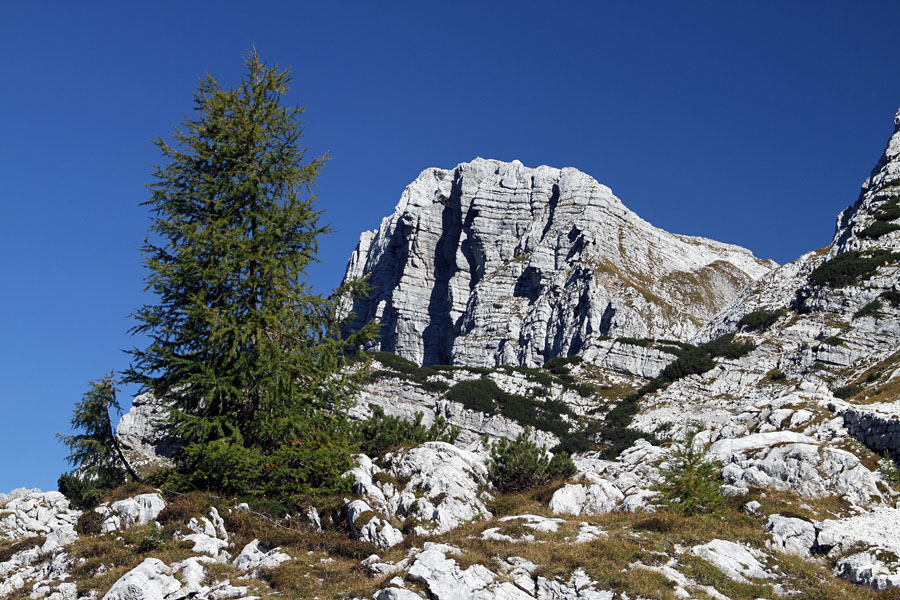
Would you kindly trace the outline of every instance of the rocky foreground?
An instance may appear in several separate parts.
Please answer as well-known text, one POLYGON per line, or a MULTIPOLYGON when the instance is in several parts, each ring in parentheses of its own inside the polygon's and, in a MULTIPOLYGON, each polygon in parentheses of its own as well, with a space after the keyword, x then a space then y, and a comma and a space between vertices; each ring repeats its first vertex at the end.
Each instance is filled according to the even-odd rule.
MULTIPOLYGON (((455 443, 429 442, 378 456, 359 455, 348 474, 353 492, 288 514, 262 499, 228 499, 196 493, 182 495, 129 485, 116 491, 96 510, 76 512, 59 493, 25 489, 0 496, 0 596, 15 598, 150 600, 250 598, 481 599, 620 599, 897 598, 900 585, 900 470, 890 458, 900 451, 900 112, 893 136, 855 203, 840 215, 832 243, 779 268, 733 246, 661 232, 628 211, 607 189, 579 172, 478 160, 449 171, 428 169, 405 192, 396 212, 374 233, 364 235, 347 273, 369 276, 375 293, 356 305, 360 323, 378 316, 387 326, 368 364, 370 378, 350 416, 364 420, 376 410, 432 424, 439 416, 459 429, 455 443), (491 483, 487 461, 491 442, 528 432, 540 446, 576 448, 574 477, 530 492, 503 495, 491 483), (722 512, 685 517, 663 506, 659 487, 687 430, 698 427, 697 448, 721 466, 722 512)), ((145 471, 166 466, 176 446, 158 427, 166 408, 144 395, 121 422, 118 434, 130 457, 145 471)))

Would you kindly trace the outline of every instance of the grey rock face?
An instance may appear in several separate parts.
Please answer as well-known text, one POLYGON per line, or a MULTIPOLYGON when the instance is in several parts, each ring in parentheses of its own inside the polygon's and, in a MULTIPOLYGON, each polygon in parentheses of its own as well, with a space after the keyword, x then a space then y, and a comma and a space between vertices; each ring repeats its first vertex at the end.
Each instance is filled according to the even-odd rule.
POLYGON ((144 494, 109 504, 103 504, 93 509, 103 517, 101 528, 101 533, 109 533, 121 529, 126 529, 132 526, 146 525, 155 519, 166 506, 165 500, 158 493, 144 494))
POLYGON ((14 490, 7 494, 0 494, 0 540, 19 540, 27 537, 40 536, 47 536, 48 540, 58 532, 58 537, 68 539, 74 531, 74 526, 81 512, 69 508, 69 501, 58 491, 45 492, 35 489, 30 490, 22 488, 14 490))
POLYGON ((761 552, 749 549, 739 544, 725 540, 716 539, 706 544, 694 546, 690 552, 708 561, 730 578, 739 582, 746 582, 750 579, 768 579, 773 577, 757 559, 764 558, 761 552))
POLYGON ((347 503, 346 512, 352 535, 383 548, 392 546, 402 541, 403 536, 390 522, 398 523, 410 518, 420 523, 413 529, 417 535, 433 535, 446 532, 466 522, 491 517, 484 502, 487 497, 482 490, 488 483, 484 456, 441 442, 429 442, 403 453, 389 454, 384 459, 385 469, 374 464, 368 457, 361 455, 356 456, 357 466, 346 474, 353 479, 353 491, 360 499, 347 503))
POLYGON ((167 435, 164 425, 169 415, 169 407, 148 393, 144 393, 135 397, 128 412, 124 414, 116 428, 116 435, 127 458, 135 469, 166 467, 172 467, 171 457, 181 444, 167 435))
POLYGON ((406 188, 393 215, 385 218, 377 231, 364 232, 348 264, 345 281, 367 276, 373 293, 352 306, 355 328, 375 318, 383 324, 378 346, 423 364, 447 363, 487 366, 499 364, 540 365, 549 357, 585 352, 606 336, 624 336, 687 339, 750 282, 776 266, 770 261, 760 261, 745 249, 704 239, 670 234, 652 226, 627 209, 608 189, 577 169, 527 168, 520 163, 477 159, 450 170, 428 169, 406 188))
POLYGON ((796 518, 779 515, 771 515, 768 520, 766 530, 772 537, 767 546, 784 553, 802 556, 808 556, 816 544, 816 532, 814 524, 803 519, 796 518))

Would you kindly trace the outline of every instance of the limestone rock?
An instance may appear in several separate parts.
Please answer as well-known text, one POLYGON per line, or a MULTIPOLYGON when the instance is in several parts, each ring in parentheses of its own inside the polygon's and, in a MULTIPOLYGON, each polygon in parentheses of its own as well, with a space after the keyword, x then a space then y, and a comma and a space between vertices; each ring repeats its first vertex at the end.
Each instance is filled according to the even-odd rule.
POLYGON ((878 590, 900 587, 900 573, 898 569, 900 565, 894 564, 892 570, 873 553, 869 552, 861 552, 842 558, 837 561, 834 571, 835 576, 841 577, 855 583, 868 586, 878 590))
POLYGON ((816 544, 816 529, 812 522, 802 519, 777 515, 770 515, 765 530, 773 537, 767 544, 770 548, 784 553, 802 556, 809 556, 816 544))
POLYGON ((733 580, 743 583, 748 582, 748 578, 757 579, 767 579, 773 577, 757 559, 762 555, 739 544, 725 540, 715 539, 708 543, 691 548, 691 553, 708 561, 733 580))
POLYGON ((171 569, 158 559, 150 557, 146 559, 139 565, 121 577, 103 597, 103 600, 164 600, 181 588, 181 584, 172 574, 171 569))
POLYGON ((43 492, 37 489, 17 489, 7 494, 0 494, 0 540, 16 540, 40 535, 49 537, 54 536, 59 543, 64 544, 71 540, 74 532, 73 528, 81 512, 69 508, 69 501, 58 491, 43 492))
POLYGON ((233 563, 237 568, 245 572, 249 571, 255 577, 255 573, 262 568, 273 568, 286 561, 291 560, 290 555, 280 551, 280 548, 265 549, 260 547, 259 539, 255 539, 244 547, 233 563))
POLYGON ((123 500, 111 503, 105 503, 95 508, 95 512, 99 513, 103 519, 101 523, 101 532, 106 533, 135 526, 145 525, 154 520, 165 507, 166 503, 160 494, 156 493, 142 494, 123 500))
POLYGON ((585 514, 600 514, 613 511, 620 502, 625 499, 621 491, 610 483, 600 482, 591 485, 567 484, 555 492, 550 501, 550 509, 556 514, 580 515, 585 514))
POLYGON ((164 426, 169 417, 169 406, 161 402, 148 393, 137 395, 132 401, 132 407, 122 417, 116 428, 116 436, 127 458, 135 469, 155 468, 172 466, 171 458, 180 446, 178 440, 168 435, 164 426))
POLYGON ((605 336, 623 336, 686 339, 725 305, 748 283, 770 270, 775 264, 757 259, 747 250, 701 238, 673 235, 651 226, 626 208, 611 191, 577 169, 527 168, 520 163, 478 159, 450 170, 428 169, 406 188, 393 215, 385 218, 377 231, 363 233, 348 264, 345 281, 367 276, 373 289, 369 297, 345 308, 357 314, 355 326, 376 318, 383 324, 379 346, 422 364, 446 363, 488 366, 499 364, 539 365, 548 357, 585 352, 605 336))
POLYGON ((488 484, 485 457, 442 442, 429 442, 408 451, 385 455, 383 460, 384 468, 375 465, 372 460, 363 455, 356 456, 357 466, 346 474, 354 479, 353 491, 360 499, 347 503, 346 512, 353 536, 366 535, 370 541, 392 545, 403 539, 391 521, 401 522, 411 518, 418 522, 413 531, 419 535, 433 535, 446 532, 466 522, 491 516, 484 502, 483 490, 488 484), (360 516, 364 517, 361 525, 356 524, 360 516))

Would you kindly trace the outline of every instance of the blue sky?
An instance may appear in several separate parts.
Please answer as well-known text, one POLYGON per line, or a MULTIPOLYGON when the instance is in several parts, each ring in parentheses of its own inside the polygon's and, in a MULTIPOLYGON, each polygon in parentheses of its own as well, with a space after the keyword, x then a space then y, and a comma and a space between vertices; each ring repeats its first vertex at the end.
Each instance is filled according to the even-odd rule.
POLYGON ((830 242, 836 214, 853 201, 891 132, 891 120, 900 103, 900 62, 894 25, 900 20, 900 2, 718 2, 358 2, 151 2, 18 2, 4 5, 0 39, 4 60, 0 69, 0 176, 4 213, 0 220, 1 344, 0 492, 22 486, 54 489, 66 452, 53 435, 67 431, 72 407, 93 379, 128 366, 122 350, 142 343, 128 334, 130 313, 145 302, 140 246, 149 222, 144 202, 152 165, 161 159, 150 140, 167 135, 189 110, 198 79, 208 71, 226 85, 240 77, 244 52, 255 43, 264 59, 294 68, 291 102, 305 106, 306 140, 313 153, 331 152, 332 160, 320 181, 319 206, 336 233, 322 239, 320 259, 309 277, 323 293, 336 286, 361 230, 374 228, 393 209, 404 186, 427 166, 450 167, 478 156, 581 169, 612 188, 629 208, 663 229, 745 245, 759 256, 785 262, 830 242))

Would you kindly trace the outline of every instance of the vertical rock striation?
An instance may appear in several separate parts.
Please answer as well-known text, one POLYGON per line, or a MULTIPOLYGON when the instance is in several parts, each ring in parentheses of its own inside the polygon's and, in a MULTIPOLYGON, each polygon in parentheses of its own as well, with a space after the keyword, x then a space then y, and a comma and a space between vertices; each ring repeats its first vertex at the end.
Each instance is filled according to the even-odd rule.
POLYGON ((507 163, 479 158, 450 170, 427 169, 405 189, 393 214, 384 218, 378 231, 364 232, 348 263, 344 281, 366 277, 372 288, 370 296, 353 303, 354 329, 375 318, 383 324, 377 346, 423 364, 441 363, 491 367, 498 364, 539 365, 552 356, 581 353, 606 336, 621 336, 687 339, 747 285, 777 265, 757 259, 746 249, 701 238, 674 235, 654 227, 626 208, 610 189, 574 168, 526 167, 517 161, 507 163))

